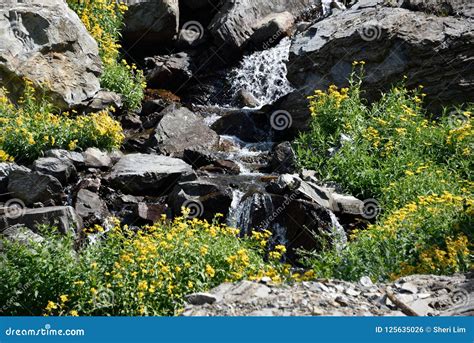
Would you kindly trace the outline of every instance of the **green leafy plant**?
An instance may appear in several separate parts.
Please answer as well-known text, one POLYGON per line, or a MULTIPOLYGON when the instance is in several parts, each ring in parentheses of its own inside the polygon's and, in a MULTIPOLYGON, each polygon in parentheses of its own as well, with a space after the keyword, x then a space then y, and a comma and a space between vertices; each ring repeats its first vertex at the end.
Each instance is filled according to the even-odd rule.
POLYGON ((342 252, 332 251, 307 255, 307 263, 324 276, 354 279, 368 274, 378 281, 416 272, 426 272, 442 274, 468 270, 472 259, 473 195, 474 185, 472 178, 474 134, 472 128, 472 109, 456 109, 437 120, 432 119, 422 108, 423 99, 422 86, 412 91, 406 89, 403 82, 393 88, 378 101, 370 105, 363 100, 361 93, 364 62, 355 62, 349 88, 339 89, 332 85, 327 92, 318 90, 310 99, 310 108, 312 119, 310 130, 300 135, 294 145, 301 166, 317 170, 321 179, 338 183, 348 192, 363 199, 377 199, 383 212, 376 223, 359 232, 353 232, 352 239, 342 252), (459 252, 452 253, 454 245, 459 252))

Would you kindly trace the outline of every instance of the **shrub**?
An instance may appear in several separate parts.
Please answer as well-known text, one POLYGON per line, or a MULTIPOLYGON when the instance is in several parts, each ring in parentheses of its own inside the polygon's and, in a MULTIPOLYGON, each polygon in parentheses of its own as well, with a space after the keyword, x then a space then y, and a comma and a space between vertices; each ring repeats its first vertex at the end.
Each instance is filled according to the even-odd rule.
POLYGON ((361 94, 363 62, 354 65, 361 70, 352 74, 349 88, 339 89, 332 85, 327 92, 317 91, 310 98, 310 110, 313 116, 309 132, 301 134, 294 144, 301 166, 317 170, 321 179, 335 181, 349 192, 364 199, 375 198, 383 211, 376 224, 370 225, 367 229, 353 234, 352 240, 343 252, 328 251, 307 256, 307 262, 324 276, 350 279, 356 279, 363 275, 369 275, 378 280, 419 272, 430 272, 440 274, 467 271, 472 260, 469 250, 472 246, 473 209, 472 150, 474 142, 471 111, 457 109, 435 120, 422 109, 423 97, 422 86, 412 91, 406 89, 403 82, 393 88, 378 101, 370 105, 363 100, 361 94), (459 248, 458 253, 453 253, 453 247, 459 248))
MULTIPOLYGON (((265 261, 266 250, 270 232, 256 232, 251 238, 238 238, 238 230, 217 223, 179 217, 170 222, 166 220, 138 231, 116 225, 114 229, 105 234, 106 238, 73 254, 71 237, 47 236, 47 242, 26 246, 5 242, 6 252, 0 265, 0 275, 5 282, 0 285, 0 301, 9 305, 3 312, 12 315, 30 314, 60 315, 172 315, 178 313, 184 303, 184 295, 207 290, 222 283, 244 279, 256 279, 268 275, 275 283, 291 278, 289 266, 279 263, 285 248, 277 245, 265 261), (10 297, 17 300, 7 302, 10 297), (24 307, 13 305, 21 303, 24 307)), ((94 235, 105 230, 97 226, 88 232, 94 235)), ((306 276, 294 275, 300 280, 306 276)))
POLYGON ((0 89, 0 129, 2 133, 0 137, 0 161, 11 161, 15 158, 27 162, 35 159, 48 149, 59 148, 73 150, 94 147, 105 149, 112 149, 120 146, 123 139, 122 129, 119 123, 112 119, 106 111, 80 116, 66 112, 54 114, 54 109, 48 100, 42 95, 35 94, 31 81, 25 80, 25 93, 16 106, 7 98, 5 89, 0 89))
POLYGON ((120 31, 123 25, 123 16, 127 9, 126 5, 115 0, 102 0, 98 1, 80 0, 68 0, 68 5, 77 13, 87 29, 97 42, 99 47, 100 54, 104 67, 104 72, 101 81, 102 87, 123 95, 124 105, 126 109, 134 109, 139 107, 144 96, 143 91, 145 87, 143 72, 137 69, 135 65, 129 66, 120 56, 120 31))

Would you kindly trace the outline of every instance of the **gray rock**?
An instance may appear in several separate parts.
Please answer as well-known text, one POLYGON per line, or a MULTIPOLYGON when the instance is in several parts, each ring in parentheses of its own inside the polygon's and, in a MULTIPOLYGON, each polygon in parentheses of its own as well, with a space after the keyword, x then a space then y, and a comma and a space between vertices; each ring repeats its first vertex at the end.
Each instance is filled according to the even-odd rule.
MULTIPOLYGON (((437 16, 401 8, 390 8, 362 1, 358 7, 337 13, 315 24, 294 39, 288 64, 288 78, 297 89, 296 96, 309 95, 316 89, 325 89, 331 84, 345 87, 354 60, 362 60, 366 62, 364 88, 369 99, 379 98, 381 90, 385 90, 407 74, 407 88, 414 88, 421 84, 425 87, 423 92, 427 94, 425 102, 429 109, 437 111, 442 106, 470 102, 474 91, 474 71, 470 66, 474 53, 474 21, 452 16, 437 16)), ((303 103, 288 103, 288 98, 285 107, 291 107, 294 115, 302 118, 293 121, 304 128, 304 108, 308 121, 309 112, 306 105, 300 108, 303 103)))
POLYGON ((107 178, 113 186, 127 193, 135 195, 142 195, 149 194, 153 195, 168 194, 179 180, 189 178, 194 179, 195 177, 191 166, 181 160, 164 156, 141 154, 130 154, 123 157, 113 168, 107 178))
POLYGON ((38 226, 43 225, 56 228, 62 233, 70 233, 74 235, 82 229, 83 225, 81 219, 77 215, 72 207, 66 206, 60 206, 56 207, 49 207, 30 209, 25 209, 22 216, 15 218, 10 218, 6 216, 0 216, 0 233, 12 226, 20 224, 37 233, 38 226))
POLYGON ((218 46, 224 46, 221 52, 229 58, 238 58, 240 53, 250 40, 252 35, 255 31, 255 24, 261 22, 260 28, 265 25, 264 19, 275 13, 281 13, 286 11, 297 17, 313 4, 314 0, 244 0, 240 1, 226 0, 219 12, 214 18, 209 27, 215 41, 218 46))
POLYGON ((237 105, 237 106, 242 107, 255 108, 259 106, 260 104, 258 100, 252 93, 244 89, 240 89, 237 93, 235 97, 235 101, 237 105))
POLYGON ((86 167, 97 168, 105 168, 103 169, 110 168, 113 164, 113 162, 111 158, 108 153, 102 151, 96 148, 88 148, 83 154, 84 158, 84 162, 86 167))
POLYGON ((61 159, 53 157, 44 157, 36 160, 33 164, 33 169, 41 173, 52 176, 59 180, 64 187, 72 178, 76 177, 77 173, 76 169, 73 164, 73 163, 66 159, 61 159))
POLYGON ((10 173, 16 170, 22 170, 26 172, 27 172, 31 171, 27 168, 13 163, 0 162, 0 196, 5 195, 8 193, 8 187, 9 177, 10 173))
POLYGON ((109 214, 106 204, 100 197, 99 195, 86 189, 81 189, 76 195, 75 206, 76 213, 80 216, 87 227, 97 224, 101 223, 109 214))
MULTIPOLYGON (((129 8, 124 17, 125 27, 123 33, 124 39, 131 44, 136 44, 143 46, 150 44, 164 43, 171 42, 178 32, 179 22, 179 7, 178 0, 126 0, 129 8)), ((124 0, 119 1, 124 2, 124 0)))
POLYGON ((174 106, 169 106, 163 113, 163 118, 158 125, 151 140, 150 145, 157 148, 160 153, 174 157, 182 157, 185 149, 193 148, 212 149, 217 147, 219 142, 219 136, 205 124, 202 118, 184 107, 178 109, 174 106))
POLYGON ((59 200, 63 189, 59 180, 52 176, 36 172, 26 171, 22 169, 20 170, 15 170, 9 174, 8 190, 13 198, 18 198, 25 202, 28 205, 32 205, 39 202, 44 203, 50 201, 58 202, 59 200))
POLYGON ((278 13, 272 13, 268 15, 255 24, 253 27, 254 32, 251 37, 250 40, 253 45, 259 48, 268 49, 275 45, 284 37, 291 36, 295 28, 295 22, 296 18, 289 11, 278 13))
POLYGON ((80 168, 84 167, 85 164, 84 155, 78 152, 64 150, 60 149, 52 149, 54 150, 49 150, 45 152, 45 156, 48 157, 52 157, 60 159, 64 159, 69 161, 73 163, 76 168, 80 168))
POLYGON ((17 242, 21 244, 27 245, 31 242, 40 243, 44 241, 43 237, 35 233, 31 230, 20 224, 18 225, 14 225, 8 228, 1 232, 1 236, 5 237, 8 241, 17 242))
POLYGON ((85 103, 86 112, 96 112, 104 110, 112 107, 117 109, 122 108, 123 103, 122 102, 122 96, 114 92, 109 91, 105 90, 101 90, 95 94, 93 98, 85 103))
POLYGON ((18 99, 24 78, 30 79, 36 88, 44 89, 56 106, 62 108, 67 108, 78 105, 95 95, 100 90, 99 79, 101 72, 101 63, 97 44, 88 32, 78 17, 66 4, 65 0, 46 0, 39 2, 35 0, 13 1, 8 7, 0 6, 0 81, 0 85, 6 87, 14 99, 18 99))
POLYGON ((180 52, 180 53, 169 55, 149 57, 145 59, 145 74, 148 85, 151 87, 161 88, 175 90, 179 89, 183 84, 191 78, 193 74, 192 67, 192 62, 190 56, 184 52, 180 52))

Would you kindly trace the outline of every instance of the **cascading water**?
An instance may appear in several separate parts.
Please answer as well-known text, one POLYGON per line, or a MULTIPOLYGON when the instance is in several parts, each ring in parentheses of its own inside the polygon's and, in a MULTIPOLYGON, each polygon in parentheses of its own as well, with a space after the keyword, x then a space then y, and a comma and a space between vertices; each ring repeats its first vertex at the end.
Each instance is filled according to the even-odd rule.
POLYGON ((230 74, 231 92, 234 96, 242 89, 252 94, 258 101, 260 106, 272 103, 293 90, 293 89, 287 78, 287 71, 286 62, 288 61, 291 42, 290 38, 285 38, 275 47, 267 50, 255 52, 251 55, 245 56, 238 67, 232 70, 230 74))

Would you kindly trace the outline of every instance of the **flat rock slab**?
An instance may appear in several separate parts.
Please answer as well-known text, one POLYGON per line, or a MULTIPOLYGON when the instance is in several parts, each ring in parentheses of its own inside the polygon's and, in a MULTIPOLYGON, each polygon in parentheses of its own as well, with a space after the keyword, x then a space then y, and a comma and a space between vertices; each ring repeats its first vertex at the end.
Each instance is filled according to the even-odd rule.
POLYGON ((0 216, 0 233, 12 226, 20 224, 36 233, 39 225, 45 225, 57 228, 62 233, 70 233, 74 235, 82 229, 82 222, 72 207, 66 206, 58 206, 54 207, 49 207, 30 209, 24 209, 22 215, 11 219, 8 215, 0 216))
POLYGON ((192 167, 180 159, 157 155, 139 154, 131 154, 123 157, 119 161, 113 168, 111 173, 106 177, 112 186, 128 194, 139 195, 143 195, 147 194, 154 195, 161 195, 169 193, 180 179, 186 179, 193 180, 195 177, 192 167))

